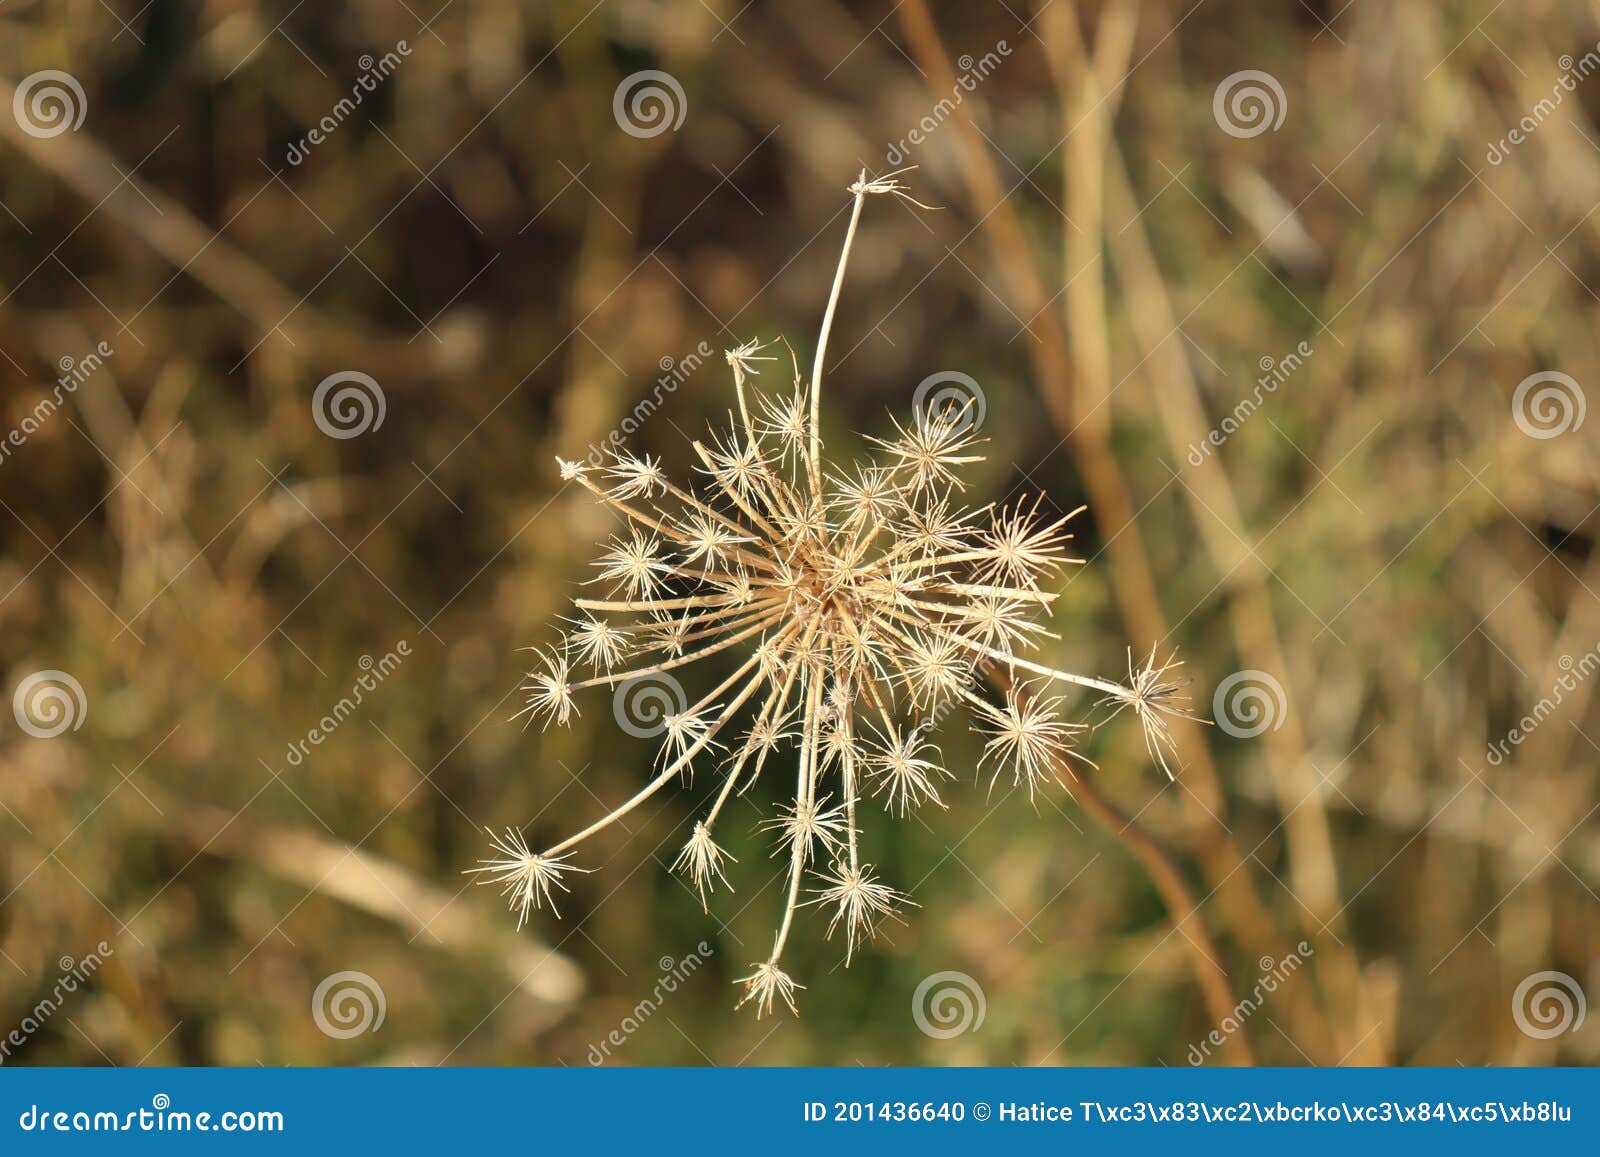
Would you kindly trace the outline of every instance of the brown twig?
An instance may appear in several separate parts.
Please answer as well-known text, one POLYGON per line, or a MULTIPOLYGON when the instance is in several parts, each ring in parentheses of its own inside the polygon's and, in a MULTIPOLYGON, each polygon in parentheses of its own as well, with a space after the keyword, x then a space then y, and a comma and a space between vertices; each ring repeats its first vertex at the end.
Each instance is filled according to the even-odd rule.
MULTIPOLYGON (((1007 290, 1026 324, 1036 384, 1056 426, 1070 445, 1096 515, 1103 527, 1115 594, 1129 634, 1141 650, 1149 650, 1170 636, 1154 584, 1152 568, 1134 521, 1135 509, 1096 407, 1077 395, 1072 354, 1061 320, 1044 285, 1018 219, 967 105, 962 103, 951 117, 960 146, 959 156, 973 208, 992 241, 995 259, 1007 290)), ((1198 726, 1179 720, 1173 728, 1190 778, 1190 818, 1205 832, 1196 853, 1232 925, 1254 953, 1281 956, 1279 933, 1258 894, 1246 861, 1228 833, 1221 782, 1198 726)), ((949 92, 957 82, 944 47, 924 0, 906 0, 899 10, 907 40, 932 92, 949 92)), ((1299 1029, 1311 1041, 1323 1040, 1327 1031, 1312 1011, 1299 1029)))
MULTIPOLYGON (((1101 791, 1088 774, 1081 774, 1057 760, 1058 773, 1086 812, 1136 857, 1159 892, 1173 924, 1173 929, 1186 943, 1194 975, 1211 1022, 1218 1025, 1235 1016, 1236 1005, 1231 982, 1212 934, 1199 912, 1199 904, 1174 855, 1152 834, 1146 830, 1101 791)), ((1233 1064, 1248 1066, 1258 1063, 1248 1035, 1241 1031, 1226 1037, 1228 1054, 1233 1064)), ((1002 694, 1012 689, 1025 702, 1030 696, 1025 686, 1013 685, 1008 672, 997 664, 985 664, 986 675, 1002 694)))

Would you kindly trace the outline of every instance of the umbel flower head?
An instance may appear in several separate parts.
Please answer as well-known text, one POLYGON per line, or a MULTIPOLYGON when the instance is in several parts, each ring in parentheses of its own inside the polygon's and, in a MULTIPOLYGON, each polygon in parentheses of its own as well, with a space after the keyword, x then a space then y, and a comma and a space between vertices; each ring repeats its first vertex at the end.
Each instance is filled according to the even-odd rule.
POLYGON ((715 841, 716 824, 733 793, 746 791, 766 769, 794 780, 793 800, 768 825, 787 864, 786 900, 769 956, 752 964, 741 1001, 764 1015, 780 1001, 792 1010, 798 984, 779 966, 799 906, 813 903, 829 913, 828 935, 842 930, 847 960, 906 899, 876 877, 858 848, 858 808, 877 800, 894 816, 923 805, 945 806, 940 781, 953 777, 927 733, 954 708, 962 707, 986 740, 983 762, 993 777, 1034 793, 1065 766, 1082 725, 1063 719, 1063 700, 1033 690, 1051 683, 1096 691, 1114 714, 1128 707, 1164 769, 1168 717, 1186 709, 1169 661, 1130 671, 1129 685, 1052 668, 1018 654, 1050 634, 1040 622, 1056 595, 1048 587, 1071 558, 1066 517, 1049 516, 1038 498, 1006 507, 964 505, 965 468, 982 460, 970 406, 947 404, 917 413, 874 444, 876 458, 847 467, 824 459, 819 431, 825 351, 857 226, 867 197, 888 194, 912 200, 894 174, 868 181, 864 173, 851 187, 851 215, 808 381, 796 369, 789 388, 757 391, 752 380, 773 357, 752 341, 727 352, 737 408, 725 428, 694 444, 701 480, 683 489, 653 459, 618 450, 601 467, 558 459, 561 475, 619 514, 625 527, 595 563, 606 598, 578 598, 575 625, 528 676, 526 714, 544 725, 569 723, 581 691, 596 687, 681 691, 672 672, 723 653, 724 678, 695 702, 653 703, 662 746, 653 777, 636 794, 581 831, 536 854, 512 831, 477 871, 501 886, 521 920, 563 888, 573 849, 700 765, 713 765, 721 787, 675 862, 704 900, 734 860, 715 841), (1002 693, 982 689, 986 669, 1002 693))

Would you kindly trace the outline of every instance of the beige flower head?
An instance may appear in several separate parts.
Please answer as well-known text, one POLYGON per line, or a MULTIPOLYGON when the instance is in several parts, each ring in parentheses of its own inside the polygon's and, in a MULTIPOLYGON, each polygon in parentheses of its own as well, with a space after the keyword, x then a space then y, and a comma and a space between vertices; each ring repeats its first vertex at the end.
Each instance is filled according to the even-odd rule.
POLYGON ((733 862, 712 837, 727 802, 766 773, 794 783, 791 802, 769 824, 786 867, 785 899, 771 950, 739 983, 758 1015, 795 1005, 796 983, 779 965, 802 902, 830 912, 829 932, 842 930, 846 960, 908 899, 879 880, 861 856, 857 810, 870 795, 897 817, 923 805, 948 806, 939 789, 952 775, 928 734, 958 708, 983 736, 993 782, 1036 792, 1059 781, 1081 724, 1068 721, 1066 701, 1038 693, 1045 684, 1098 691, 1114 711, 1130 708, 1164 769, 1168 717, 1183 712, 1169 662, 1130 670, 1129 685, 1055 669, 1017 654, 1051 637, 1044 623, 1063 569, 1073 565, 1067 517, 1052 516, 1038 497, 1007 508, 971 505, 963 498, 970 466, 982 460, 971 406, 938 405, 895 422, 893 436, 872 440, 874 460, 852 465, 825 462, 819 428, 825 353, 863 203, 874 194, 911 199, 895 174, 854 182, 849 225, 809 376, 756 392, 752 381, 769 358, 754 341, 727 351, 737 405, 726 427, 693 444, 702 484, 680 489, 656 458, 617 451, 602 468, 560 462, 561 475, 617 514, 624 526, 596 563, 602 597, 577 599, 574 626, 528 677, 528 715, 545 725, 568 723, 582 691, 651 679, 679 685, 675 673, 718 655, 714 687, 660 715, 661 748, 652 777, 630 798, 579 832, 534 855, 515 832, 496 840, 497 857, 477 870, 502 887, 522 918, 561 890, 571 851, 698 765, 714 770, 719 789, 674 863, 704 901, 733 862), (986 669, 1005 690, 985 689, 986 669))

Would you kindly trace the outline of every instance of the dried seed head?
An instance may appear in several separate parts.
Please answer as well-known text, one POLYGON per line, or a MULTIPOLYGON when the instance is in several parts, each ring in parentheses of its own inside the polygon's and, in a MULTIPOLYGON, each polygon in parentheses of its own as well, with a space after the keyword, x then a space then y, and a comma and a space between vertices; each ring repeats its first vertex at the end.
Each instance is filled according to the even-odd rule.
POLYGON ((908 899, 900 893, 876 880, 869 865, 857 867, 837 862, 831 871, 820 878, 826 886, 818 890, 812 903, 834 908, 828 927, 829 938, 840 925, 845 929, 847 966, 857 945, 873 935, 883 919, 892 916, 896 903, 909 903, 908 899))
POLYGON ((567 637, 570 650, 594 669, 603 668, 608 671, 623 657, 627 649, 629 632, 618 628, 607 620, 597 619, 590 615, 584 615, 576 619, 574 628, 567 637))
POLYGON ((1064 721, 1062 703, 1011 685, 1017 676, 1096 690, 1114 712, 1131 707, 1164 769, 1168 719, 1185 711, 1167 664, 1130 668, 1129 685, 1052 668, 1016 653, 1046 638, 1051 578, 1073 559, 1065 524, 1036 499, 999 511, 961 499, 980 443, 972 401, 920 410, 873 444, 872 460, 852 465, 824 461, 819 433, 824 357, 851 244, 865 199, 883 194, 911 200, 895 173, 869 180, 864 173, 852 187, 854 204, 809 383, 799 373, 775 391, 753 388, 765 347, 749 341, 726 352, 736 394, 726 427, 695 443, 696 481, 687 491, 670 481, 659 459, 618 450, 602 468, 557 459, 563 478, 586 489, 627 526, 600 554, 596 580, 606 596, 578 601, 579 615, 560 650, 545 652, 526 680, 526 714, 544 724, 569 722, 576 692, 641 679, 667 682, 682 697, 659 715, 662 739, 653 778, 587 828, 535 856, 514 832, 495 839, 497 857, 476 870, 503 887, 521 919, 562 885, 569 849, 621 819, 697 763, 714 768, 720 790, 675 861, 705 900, 731 861, 711 835, 726 802, 774 766, 795 784, 792 802, 768 823, 788 861, 786 899, 772 954, 740 983, 759 1015, 793 1003, 797 985, 778 967, 803 892, 833 910, 829 931, 844 928, 847 960, 899 897, 863 867, 855 815, 865 789, 900 816, 926 802, 943 808, 937 782, 950 774, 926 733, 950 708, 963 706, 986 737, 984 764, 1031 795, 1070 759, 1077 725, 1064 721), (703 694, 689 696, 684 678, 705 659, 717 668, 703 694), (997 706, 977 685, 980 665, 1008 689, 997 706), (596 672, 574 683, 568 658, 596 672))
POLYGON ((1169 718, 1197 718, 1190 713, 1188 696, 1174 674, 1182 665, 1175 655, 1163 662, 1159 662, 1153 646, 1150 655, 1142 666, 1136 669, 1130 647, 1129 652, 1129 686, 1113 692, 1101 701, 1119 711, 1124 707, 1132 709, 1143 730, 1148 752, 1171 780, 1176 778, 1167 760, 1167 753, 1175 753, 1176 747, 1168 722, 1169 718))
POLYGON ((614 480, 610 491, 611 495, 619 499, 642 497, 648 498, 666 491, 667 483, 659 458, 638 457, 622 452, 616 452, 612 465, 605 469, 606 477, 614 480))
POLYGON ((760 371, 755 363, 778 360, 772 356, 758 356, 765 346, 755 340, 749 340, 732 349, 724 351, 725 359, 737 377, 754 376, 760 371))
POLYGON ((938 749, 924 739, 920 730, 914 728, 903 735, 898 727, 890 724, 882 735, 882 746, 869 752, 866 761, 869 770, 878 781, 873 794, 885 796, 885 809, 903 816, 908 810, 929 802, 941 808, 945 807, 936 790, 935 781, 937 776, 951 776, 936 760, 939 754, 938 749), (936 758, 922 758, 921 752, 926 752, 936 758))
POLYGON ((754 973, 734 981, 745 986, 743 994, 735 1006, 735 1010, 749 1003, 754 1005, 758 1019, 772 1012, 776 999, 781 999, 792 1013, 797 1013, 794 997, 795 990, 805 988, 799 985, 772 961, 754 965, 754 973))
POLYGON ((1014 687, 1007 691, 1004 706, 984 705, 982 710, 988 721, 989 738, 986 744, 984 759, 995 765, 991 786, 1005 769, 1011 772, 1014 786, 1026 786, 1031 801, 1039 785, 1059 782, 1057 768, 1067 766, 1069 758, 1075 755, 1071 739, 1082 727, 1064 722, 1059 716, 1061 701, 1056 698, 1038 698, 1014 687))
POLYGON ((819 848, 825 856, 832 856, 841 846, 847 830, 847 820, 843 808, 826 808, 827 796, 821 800, 801 799, 791 806, 784 808, 778 818, 762 822, 763 828, 781 833, 776 854, 788 851, 803 864, 813 861, 819 848))
POLYGON ((707 908, 707 894, 719 880, 725 886, 732 888, 724 874, 722 863, 724 859, 737 862, 735 858, 725 852, 715 844, 706 825, 702 822, 697 822, 689 839, 674 862, 673 870, 687 872, 697 892, 702 900, 703 908, 707 908))
POLYGON ((667 575, 673 572, 672 566, 663 553, 660 540, 643 534, 634 528, 627 539, 617 539, 596 564, 600 571, 600 578, 617 584, 633 598, 647 599, 654 595, 667 575))
POLYGON ((552 888, 571 891, 561 879, 563 872, 587 872, 566 862, 567 856, 540 855, 531 852, 520 832, 509 827, 502 836, 489 830, 490 843, 499 857, 479 862, 480 866, 466 870, 483 876, 483 883, 500 884, 513 910, 517 912, 519 929, 527 920, 531 909, 548 905, 555 912, 552 888))
POLYGON ((1006 585, 1016 585, 1037 589, 1040 579, 1058 569, 1062 563, 1082 563, 1081 559, 1065 558, 1063 548, 1074 536, 1060 533, 1061 528, 1084 507, 1079 508, 1052 523, 1047 523, 1039 514, 1040 499, 1036 499, 1033 506, 1026 510, 1021 502, 1011 509, 996 512, 982 539, 991 556, 984 569, 985 581, 1006 585))
POLYGON ((539 651, 542 667, 527 674, 522 688, 526 693, 526 705, 520 715, 527 715, 530 722, 537 717, 546 725, 552 722, 566 726, 576 709, 573 699, 573 685, 570 679, 568 662, 565 654, 554 651, 539 651))

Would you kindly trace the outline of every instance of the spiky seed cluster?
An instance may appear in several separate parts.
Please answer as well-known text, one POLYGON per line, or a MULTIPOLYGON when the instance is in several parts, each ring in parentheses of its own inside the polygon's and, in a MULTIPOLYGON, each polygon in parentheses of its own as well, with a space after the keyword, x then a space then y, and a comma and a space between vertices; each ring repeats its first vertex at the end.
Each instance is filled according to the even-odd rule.
POLYGON ((569 722, 577 691, 666 674, 738 646, 742 661, 702 698, 662 717, 663 740, 653 779, 608 815, 538 855, 514 831, 494 842, 498 856, 476 869, 503 888, 522 918, 561 888, 572 848, 638 807, 697 761, 722 750, 720 791, 675 862, 703 898, 725 877, 726 854, 713 840, 714 825, 734 791, 747 789, 781 750, 794 751, 794 800, 768 825, 787 864, 787 898, 770 955, 740 981, 759 1016, 781 1001, 793 1010, 796 984, 779 966, 797 908, 804 902, 832 910, 828 933, 843 929, 847 959, 904 900, 859 860, 857 808, 868 794, 898 816, 927 802, 943 808, 937 781, 951 775, 925 733, 953 706, 966 705, 987 737, 983 761, 1032 796, 1072 754, 1078 726, 1061 719, 1062 701, 1009 686, 997 705, 979 691, 982 668, 1098 690, 1113 709, 1132 708, 1164 769, 1165 716, 1184 710, 1168 664, 1130 671, 1130 686, 1047 667, 1015 654, 1050 634, 1039 622, 1056 596, 1045 587, 1072 558, 1066 517, 1049 517, 1038 500, 1006 508, 962 506, 964 468, 982 460, 969 411, 954 405, 916 414, 876 445, 876 459, 842 471, 822 460, 819 424, 823 356, 862 205, 870 194, 908 196, 893 174, 870 181, 852 184, 852 214, 810 377, 774 395, 753 390, 763 348, 751 342, 727 352, 738 405, 726 428, 693 445, 705 483, 689 491, 670 481, 657 460, 619 451, 602 468, 558 459, 561 474, 620 515, 626 527, 595 564, 609 597, 576 600, 579 615, 559 649, 543 651, 526 684, 528 714, 545 724, 569 722), (802 885, 809 873, 820 885, 803 902, 802 885))

